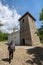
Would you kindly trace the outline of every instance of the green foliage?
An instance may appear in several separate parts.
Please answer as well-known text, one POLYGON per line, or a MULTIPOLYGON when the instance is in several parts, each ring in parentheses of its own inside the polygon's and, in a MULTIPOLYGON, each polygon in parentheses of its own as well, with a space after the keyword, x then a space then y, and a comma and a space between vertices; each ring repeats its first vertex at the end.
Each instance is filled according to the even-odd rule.
POLYGON ((43 44, 43 8, 42 8, 39 18, 40 21, 42 21, 42 25, 41 28, 38 29, 38 34, 41 41, 43 44))
POLYGON ((40 14, 40 18, 39 16, 40 21, 43 21, 43 7, 42 10, 40 14))
POLYGON ((6 33, 1 32, 1 28, 3 25, 0 20, 0 41, 3 41, 8 39, 8 35, 10 34, 6 33))
POLYGON ((8 39, 8 35, 10 35, 8 33, 4 33, 0 32, 0 41, 3 41, 8 39))
POLYGON ((43 41, 43 26, 42 24, 41 28, 38 29, 38 34, 41 41, 42 43, 43 41))
POLYGON ((0 20, 0 31, 1 33, 1 28, 3 25, 0 20))
POLYGON ((0 27, 4 25, 0 23, 0 27))
POLYGON ((2 24, 0 20, 0 27, 4 25, 2 24))

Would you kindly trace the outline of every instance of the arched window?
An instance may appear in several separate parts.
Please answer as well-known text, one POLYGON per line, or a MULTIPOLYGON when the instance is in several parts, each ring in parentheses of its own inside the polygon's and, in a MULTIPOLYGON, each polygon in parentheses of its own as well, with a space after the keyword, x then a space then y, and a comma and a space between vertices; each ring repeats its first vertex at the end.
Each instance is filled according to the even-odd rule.
POLYGON ((24 19, 22 21, 24 24, 24 19))

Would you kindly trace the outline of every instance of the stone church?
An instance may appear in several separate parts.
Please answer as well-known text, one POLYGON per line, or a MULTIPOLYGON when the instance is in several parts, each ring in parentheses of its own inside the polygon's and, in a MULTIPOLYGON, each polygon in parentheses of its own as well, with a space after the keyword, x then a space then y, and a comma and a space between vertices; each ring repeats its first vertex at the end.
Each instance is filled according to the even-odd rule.
MULTIPOLYGON (((28 45, 28 46, 32 46, 32 45, 34 46, 34 45, 39 45, 40 44, 40 41, 38 35, 37 35, 37 29, 36 29, 35 21, 37 20, 29 12, 27 12, 19 19, 19 22, 20 22, 20 30, 19 33, 18 32, 15 33, 14 31, 13 34, 10 35, 10 37, 12 37, 12 40, 16 41, 16 46, 18 44, 18 45, 28 45), (18 40, 19 37, 19 40, 18 40), (11 35, 13 35, 11 36, 11 35), (13 36, 13 37, 12 36, 13 36), (16 39, 15 39, 16 38, 16 39)), ((8 40, 9 40, 9 39, 8 40)))

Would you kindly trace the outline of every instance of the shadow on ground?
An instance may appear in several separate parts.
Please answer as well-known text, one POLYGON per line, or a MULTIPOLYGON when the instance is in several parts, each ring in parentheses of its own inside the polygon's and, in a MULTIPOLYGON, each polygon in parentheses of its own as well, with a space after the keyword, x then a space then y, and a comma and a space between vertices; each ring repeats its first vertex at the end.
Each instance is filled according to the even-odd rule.
POLYGON ((9 58, 3 58, 2 61, 9 62, 9 58))
POLYGON ((34 58, 31 58, 31 60, 26 60, 26 62, 32 65, 35 65, 33 64, 38 65, 43 65, 43 48, 41 47, 33 47, 35 48, 27 49, 27 53, 31 55, 33 54, 34 58))

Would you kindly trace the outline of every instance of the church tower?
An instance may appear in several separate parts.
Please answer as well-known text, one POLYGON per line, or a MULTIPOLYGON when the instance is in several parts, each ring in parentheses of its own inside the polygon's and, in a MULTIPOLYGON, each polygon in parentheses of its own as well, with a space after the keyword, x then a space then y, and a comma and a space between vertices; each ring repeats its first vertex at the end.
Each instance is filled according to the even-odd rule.
POLYGON ((37 32, 36 26, 35 23, 36 20, 35 19, 29 12, 27 12, 19 19, 20 23, 20 44, 23 45, 39 45, 40 43, 39 37, 38 36, 36 32, 37 32))

